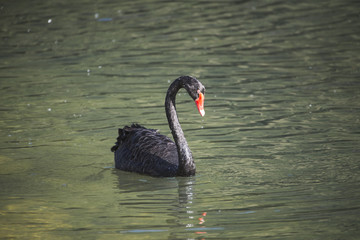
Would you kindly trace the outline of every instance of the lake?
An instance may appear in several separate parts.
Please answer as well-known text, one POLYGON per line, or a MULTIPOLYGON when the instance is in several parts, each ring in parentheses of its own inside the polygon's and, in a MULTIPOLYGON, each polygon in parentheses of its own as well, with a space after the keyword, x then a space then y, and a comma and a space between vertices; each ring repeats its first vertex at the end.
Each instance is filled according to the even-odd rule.
POLYGON ((360 225, 360 3, 356 1, 286 1, 282 0, 252 1, 191 1, 179 2, 154 0, 144 1, 36 1, 8 1, 0 4, 1 47, 0 70, 0 237, 4 239, 359 239, 360 225), (189 95, 183 89, 177 96, 177 112, 197 167, 197 175, 192 177, 156 178, 114 169, 114 156, 110 149, 116 140, 117 129, 135 122, 171 137, 164 109, 164 100, 167 89, 173 80, 182 75, 193 75, 206 86, 205 103, 206 114, 202 119, 189 95))

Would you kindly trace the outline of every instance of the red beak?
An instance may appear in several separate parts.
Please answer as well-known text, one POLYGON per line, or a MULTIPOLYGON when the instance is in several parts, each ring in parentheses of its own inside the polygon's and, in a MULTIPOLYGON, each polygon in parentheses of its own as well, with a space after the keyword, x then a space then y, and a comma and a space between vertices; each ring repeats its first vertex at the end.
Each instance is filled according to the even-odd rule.
POLYGON ((196 105, 201 116, 204 116, 205 115, 204 104, 204 98, 205 98, 203 93, 202 93, 198 90, 199 97, 195 100, 196 105))

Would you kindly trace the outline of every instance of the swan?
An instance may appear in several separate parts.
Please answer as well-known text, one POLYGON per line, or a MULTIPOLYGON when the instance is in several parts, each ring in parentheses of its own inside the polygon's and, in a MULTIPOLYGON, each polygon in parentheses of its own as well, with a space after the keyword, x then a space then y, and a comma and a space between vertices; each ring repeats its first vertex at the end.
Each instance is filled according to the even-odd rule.
POLYGON ((194 77, 190 76, 181 76, 172 82, 167 91, 165 99, 165 109, 169 127, 173 136, 174 143, 169 137, 162 135, 156 129, 148 129, 138 124, 134 124, 118 129, 118 135, 116 143, 111 149, 114 154, 116 168, 121 170, 140 173, 156 177, 191 176, 195 175, 196 168, 191 151, 186 140, 177 116, 175 104, 176 95, 180 88, 184 88, 195 102, 201 116, 205 115, 204 105, 205 93, 205 88, 201 82, 194 77))

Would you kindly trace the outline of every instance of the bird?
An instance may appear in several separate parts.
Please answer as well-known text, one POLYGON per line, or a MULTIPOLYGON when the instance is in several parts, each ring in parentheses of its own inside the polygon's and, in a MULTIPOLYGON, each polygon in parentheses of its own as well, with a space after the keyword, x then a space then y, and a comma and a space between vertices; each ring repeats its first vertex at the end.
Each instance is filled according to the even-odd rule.
POLYGON ((176 111, 175 101, 177 92, 182 88, 186 90, 195 103, 202 118, 205 114, 204 106, 205 92, 205 88, 203 84, 193 76, 180 76, 171 83, 167 91, 165 99, 165 110, 168 122, 174 141, 168 137, 159 133, 159 131, 154 129, 148 129, 136 123, 118 129, 118 135, 117 140, 111 150, 114 154, 115 168, 125 171, 138 173, 148 175, 155 177, 170 177, 181 176, 185 177, 195 175, 196 171, 196 166, 193 159, 192 153, 189 147, 180 124, 176 111))

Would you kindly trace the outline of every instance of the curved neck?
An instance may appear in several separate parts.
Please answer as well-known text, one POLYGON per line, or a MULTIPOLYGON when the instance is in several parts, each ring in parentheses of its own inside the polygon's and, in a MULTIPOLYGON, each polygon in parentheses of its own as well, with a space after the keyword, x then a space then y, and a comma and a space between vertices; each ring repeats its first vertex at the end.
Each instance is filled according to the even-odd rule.
POLYGON ((193 160, 191 151, 189 148, 177 116, 175 104, 176 95, 180 88, 182 88, 181 80, 177 78, 170 86, 167 92, 165 100, 165 108, 168 121, 175 143, 177 147, 178 156, 179 160, 178 173, 177 175, 182 176, 190 176, 195 174, 195 164, 193 160))

